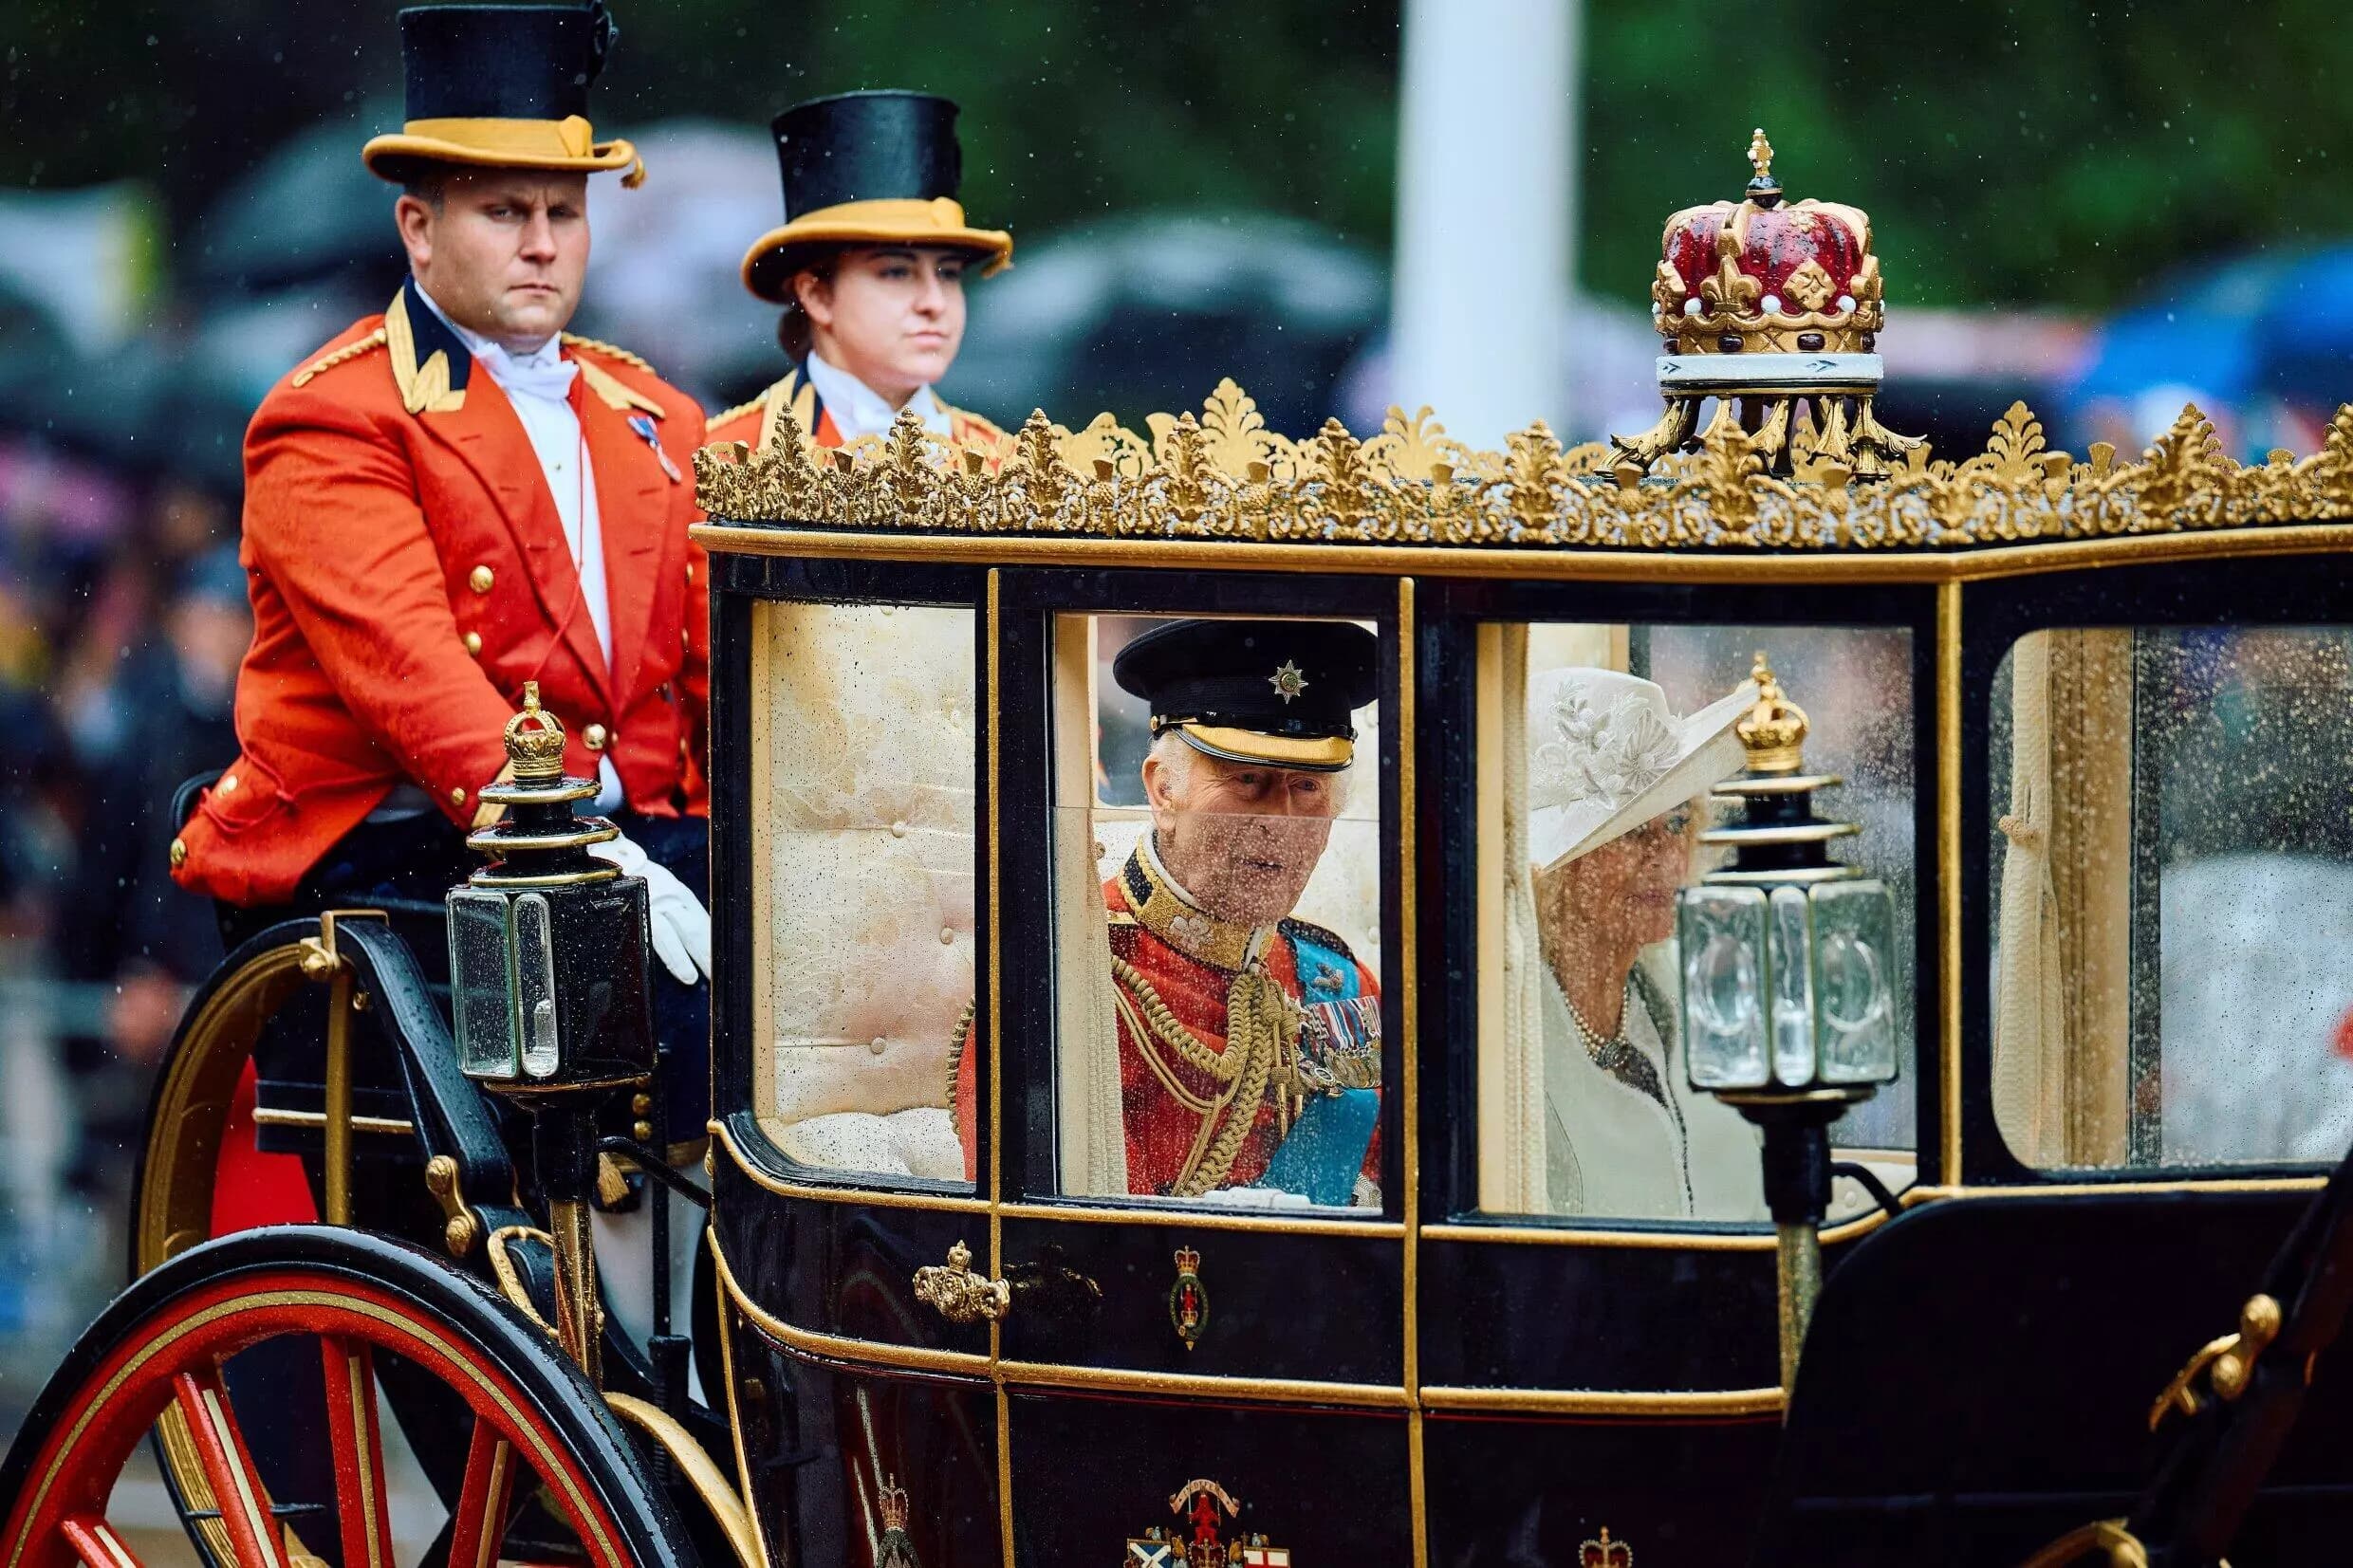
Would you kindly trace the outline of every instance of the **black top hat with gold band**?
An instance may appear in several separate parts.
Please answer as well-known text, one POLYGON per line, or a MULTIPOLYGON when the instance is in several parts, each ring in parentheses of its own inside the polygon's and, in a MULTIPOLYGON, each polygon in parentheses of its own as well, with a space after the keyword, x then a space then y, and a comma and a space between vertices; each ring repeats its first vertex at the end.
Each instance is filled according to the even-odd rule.
POLYGON ((888 244, 954 248, 976 253, 989 272, 1007 265, 1013 244, 1009 232, 969 227, 958 198, 962 152, 954 128, 958 105, 936 95, 896 90, 858 92, 813 100, 788 108, 771 123, 782 168, 787 222, 755 241, 742 261, 745 283, 756 296, 783 304, 787 298, 792 275, 806 266, 815 247, 888 244))
POLYGON ((582 5, 544 6, 452 4, 411 8, 398 12, 405 79, 406 119, 402 132, 375 137, 361 152, 368 169, 385 178, 401 180, 417 162, 566 171, 625 170, 624 186, 641 184, 645 172, 632 143, 621 138, 598 142, 586 115, 588 87, 600 73, 619 32, 602 0, 582 5))
POLYGON ((1149 702, 1153 735, 1174 729, 1196 750, 1219 759, 1312 771, 1336 772, 1353 764, 1353 710, 1374 700, 1378 687, 1378 640, 1370 631, 1346 621, 1249 619, 1186 619, 1156 627, 1129 642, 1114 659, 1113 675, 1121 687, 1149 702))

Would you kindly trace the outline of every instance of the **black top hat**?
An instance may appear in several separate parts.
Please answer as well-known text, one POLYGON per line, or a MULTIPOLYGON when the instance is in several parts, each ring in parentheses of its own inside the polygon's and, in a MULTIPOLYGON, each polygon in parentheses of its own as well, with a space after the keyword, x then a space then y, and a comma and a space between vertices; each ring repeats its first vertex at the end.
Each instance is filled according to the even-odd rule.
POLYGON ((402 133, 374 138, 363 150, 363 159, 380 176, 400 179, 416 162, 588 171, 625 168, 624 185, 640 184, 643 169, 630 141, 618 139, 598 143, 586 116, 588 88, 600 73, 620 31, 602 0, 581 6, 434 5, 399 11, 407 117, 402 133))
POLYGON ((817 245, 899 243, 967 249, 983 256, 988 271, 1002 267, 1012 249, 1010 233, 969 228, 959 200, 962 152, 954 128, 959 107, 944 97, 909 91, 888 90, 848 93, 806 101, 787 109, 772 121, 784 185, 787 223, 755 242, 743 260, 743 274, 752 293, 780 302, 787 298, 790 280, 817 245))
POLYGON ((1215 758, 1316 771, 1338 771, 1353 763, 1353 710, 1373 701, 1378 692, 1378 638, 1362 627, 1344 621, 1251 619, 1188 619, 1158 626, 1131 640, 1113 660, 1117 684, 1150 703, 1154 734, 1175 728, 1193 747, 1215 758))

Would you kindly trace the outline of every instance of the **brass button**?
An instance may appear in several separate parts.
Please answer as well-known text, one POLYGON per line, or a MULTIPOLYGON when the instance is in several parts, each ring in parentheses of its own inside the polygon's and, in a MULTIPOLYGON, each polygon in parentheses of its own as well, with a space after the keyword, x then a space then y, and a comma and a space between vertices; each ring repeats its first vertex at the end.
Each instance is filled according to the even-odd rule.
POLYGON ((487 594, 493 586, 495 576, 492 568, 486 564, 477 564, 469 575, 469 584, 476 594, 487 594))
POLYGON ((632 1134, 639 1142, 647 1142, 652 1138, 653 1129, 649 1121, 638 1120, 633 1123, 632 1134))
POLYGON ((685 581, 690 584, 695 581, 695 569, 694 564, 690 560, 685 566, 685 581))
POLYGON ((218 788, 222 794, 233 793, 238 787, 239 784, 238 777, 232 772, 228 772, 223 775, 219 782, 218 788))
POLYGON ((604 749, 612 737, 610 732, 602 724, 591 723, 584 729, 582 738, 585 746, 592 751, 601 751, 604 749))
POLYGON ((638 1093, 633 1096, 631 1105, 632 1112, 637 1116, 641 1116, 649 1115, 652 1108, 651 1095, 644 1093, 638 1093))
POLYGON ((481 636, 477 632, 470 631, 464 635, 463 642, 469 655, 479 656, 483 644, 481 636))
POLYGON ((943 926, 939 933, 939 939, 943 945, 952 945, 954 939, 954 928, 943 926))
POLYGON ((169 859, 171 867, 175 870, 181 868, 185 863, 188 857, 188 850, 185 841, 176 837, 171 842, 169 849, 169 859))
POLYGON ((870 1054, 877 1056, 884 1054, 886 1047, 886 1037, 877 1036, 870 1041, 869 1045, 870 1054))
POLYGON ((467 798, 467 790, 461 786, 454 786, 450 793, 450 797, 454 804, 463 805, 467 798))

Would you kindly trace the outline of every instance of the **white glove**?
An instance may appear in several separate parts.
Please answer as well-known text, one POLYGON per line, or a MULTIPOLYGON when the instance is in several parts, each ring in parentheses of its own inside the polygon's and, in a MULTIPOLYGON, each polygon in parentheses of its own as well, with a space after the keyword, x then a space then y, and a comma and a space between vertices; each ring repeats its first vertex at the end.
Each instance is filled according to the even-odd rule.
POLYGON ((640 847, 623 836, 589 847, 589 854, 617 867, 623 875, 640 877, 647 883, 650 934, 655 952, 668 971, 682 985, 691 986, 709 975, 711 967, 711 918, 705 907, 675 875, 648 858, 640 847))

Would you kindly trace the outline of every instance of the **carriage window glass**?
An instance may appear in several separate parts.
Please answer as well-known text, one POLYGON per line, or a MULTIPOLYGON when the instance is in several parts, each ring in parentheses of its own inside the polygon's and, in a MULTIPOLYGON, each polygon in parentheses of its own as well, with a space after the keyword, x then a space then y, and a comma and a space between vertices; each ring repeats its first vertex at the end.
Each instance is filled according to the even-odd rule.
POLYGON ((1992 905, 1993 1093, 1999 1129, 2020 1159, 2043 1167, 2124 1168, 2337 1161, 2353 1139, 2353 790, 2344 737, 2353 724, 2353 630, 2338 627, 2202 627, 2053 629, 2021 637, 1996 668, 1989 775, 1992 905))
POLYGON ((766 1134, 792 1160, 819 1171, 968 1183, 972 1180, 971 1114, 957 1115, 955 1089, 975 991, 975 617, 971 609, 774 602, 755 606, 752 626, 752 849, 755 911, 755 1107, 766 1134))
POLYGON ((1055 1187, 1063 1194, 1134 1197, 1247 1209, 1376 1208, 1380 1201, 1380 832, 1377 637, 1369 626, 1340 620, 1155 618, 1064 615, 1054 623, 1055 1187))
MULTIPOLYGON (((1894 926, 1881 944, 1898 1076, 1833 1127, 1836 1155, 1870 1166, 1892 1189, 1913 1181, 1917 1092, 1914 1080, 1915 773, 1911 634, 1904 629, 1547 623, 1479 628, 1475 699, 1478 1208, 1491 1213, 1624 1220, 1765 1221, 1759 1138, 1751 1123, 1689 1080, 1684 1055, 1686 973, 1677 943, 1678 900, 1728 862, 1730 851, 1707 837, 1741 811, 1718 790, 1750 764, 1741 729, 1759 690, 1749 678, 1758 652, 1806 717, 1802 775, 1838 778, 1813 794, 1813 813, 1857 828, 1833 841, 1829 857, 1886 884, 1894 926)), ((1832 1219, 1864 1211, 1869 1198, 1844 1177, 1834 1185, 1832 1219)), ((1836 923, 1814 895, 1815 930, 1836 923)), ((1723 891, 1762 903, 1751 887, 1723 891)))

